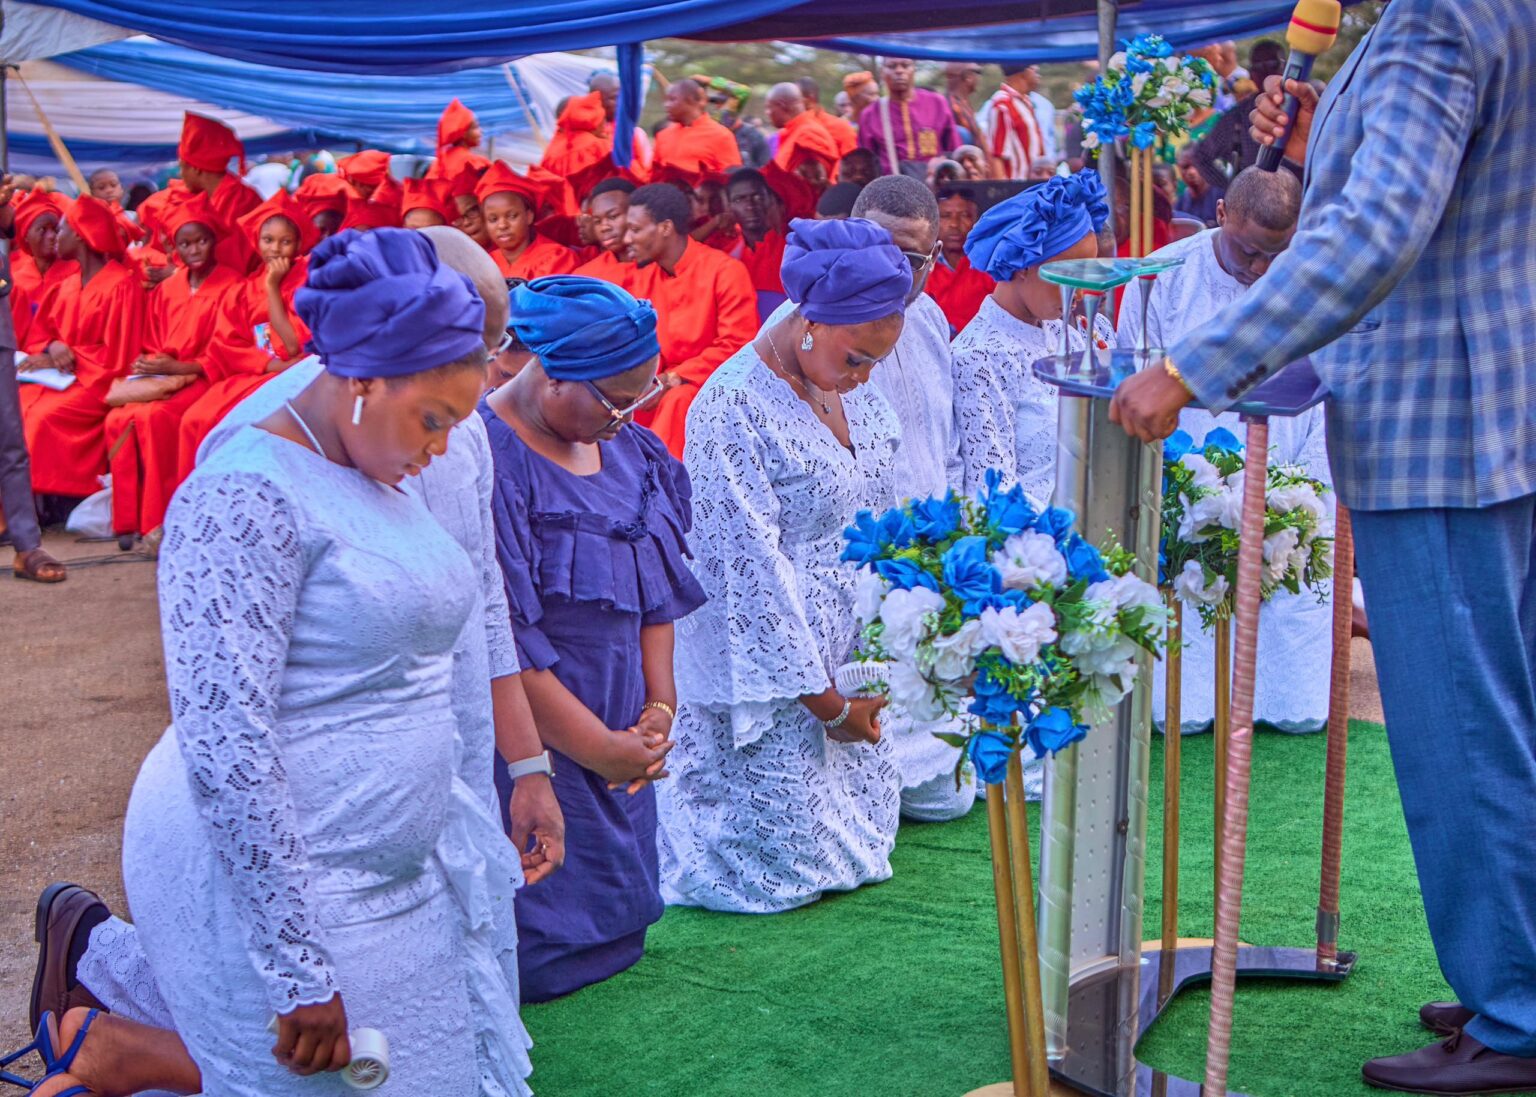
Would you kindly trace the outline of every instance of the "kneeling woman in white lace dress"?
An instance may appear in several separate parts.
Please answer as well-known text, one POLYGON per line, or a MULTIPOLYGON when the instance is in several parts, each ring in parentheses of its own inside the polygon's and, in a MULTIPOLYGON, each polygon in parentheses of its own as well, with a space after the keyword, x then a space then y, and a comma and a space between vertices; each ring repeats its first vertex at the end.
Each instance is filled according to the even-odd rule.
POLYGON ((380 1093, 474 1096, 482 1091, 476 1031, 506 1034, 508 1063, 523 1053, 518 1025, 481 1023, 470 963, 466 946, 468 893, 511 905, 516 866, 481 863, 472 873, 441 853, 449 836, 484 830, 474 848, 516 856, 484 802, 455 775, 452 649, 473 607, 477 576, 467 556, 420 502, 395 486, 443 452, 450 427, 473 412, 484 382, 483 304, 467 278, 439 264, 431 245, 415 233, 342 234, 318 248, 298 302, 327 372, 273 415, 241 430, 189 478, 171 506, 158 574, 173 723, 140 770, 125 823, 124 878, 145 954, 208 1095, 268 1096, 348 1093, 336 1070, 347 1061, 349 1028, 380 1029, 391 1043, 391 1076, 380 1093), (278 1015, 277 1051, 266 1023, 278 1015))
POLYGON ((889 354, 901 333, 912 270, 885 230, 867 220, 794 222, 782 270, 786 291, 800 306, 719 368, 699 392, 688 417, 685 459, 694 488, 694 567, 710 601, 680 625, 675 663, 680 707, 668 763, 673 779, 659 786, 662 891, 668 902, 742 912, 776 912, 812 902, 822 894, 888 878, 899 813, 901 777, 879 732, 879 700, 844 698, 832 682, 856 641, 853 569, 840 561, 843 528, 860 508, 884 509, 893 497, 892 466, 899 435, 890 406, 866 381, 875 362, 889 354))

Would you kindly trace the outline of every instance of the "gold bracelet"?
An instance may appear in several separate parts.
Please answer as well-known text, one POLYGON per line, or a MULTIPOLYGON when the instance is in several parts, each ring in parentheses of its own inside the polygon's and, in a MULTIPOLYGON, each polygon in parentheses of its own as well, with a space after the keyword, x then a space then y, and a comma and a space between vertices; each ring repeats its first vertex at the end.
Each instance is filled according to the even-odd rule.
POLYGON ((664 712, 672 720, 676 720, 676 712, 672 705, 660 700, 653 700, 648 702, 643 706, 642 711, 649 709, 656 709, 664 712))
POLYGON ((1166 374, 1178 382, 1190 395, 1194 395, 1193 390, 1174 363, 1171 358, 1165 356, 1163 363, 1163 367, 1166 374))

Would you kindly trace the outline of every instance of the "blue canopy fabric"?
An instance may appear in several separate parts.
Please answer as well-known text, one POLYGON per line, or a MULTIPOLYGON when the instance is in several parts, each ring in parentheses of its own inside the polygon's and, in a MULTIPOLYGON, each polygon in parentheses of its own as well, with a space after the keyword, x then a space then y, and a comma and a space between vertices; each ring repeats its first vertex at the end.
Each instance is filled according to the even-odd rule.
MULTIPOLYGON (((921 33, 861 36, 841 32, 837 37, 802 38, 802 44, 864 54, 897 56, 923 60, 990 62, 1021 64, 1082 61, 1098 57, 1097 13, 1091 11, 994 26, 932 30, 921 33)), ((1225 39, 1244 37, 1285 27, 1294 8, 1293 0, 1142 0, 1120 6, 1116 35, 1127 39, 1143 33, 1158 33, 1179 50, 1225 39)), ((1343 0, 1346 6, 1361 0, 1343 0)))
MULTIPOLYGON (((449 74, 428 74, 405 80, 390 76, 277 69, 155 41, 135 40, 96 46, 52 58, 55 62, 104 79, 140 85, 268 119, 316 139, 276 148, 311 147, 353 142, 390 151, 431 154, 438 115, 455 95, 476 113, 486 134, 552 128, 553 119, 530 120, 525 105, 537 101, 524 86, 520 98, 508 85, 508 70, 498 66, 449 74)), ((612 68, 611 63, 593 57, 592 70, 612 68)))

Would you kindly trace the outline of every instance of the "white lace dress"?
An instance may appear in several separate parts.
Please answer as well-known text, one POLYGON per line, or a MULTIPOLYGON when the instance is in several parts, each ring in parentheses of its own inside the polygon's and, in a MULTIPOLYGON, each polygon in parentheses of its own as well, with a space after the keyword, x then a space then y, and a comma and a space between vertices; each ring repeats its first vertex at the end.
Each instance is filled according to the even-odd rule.
MULTIPOLYGON (((1326 726, 1332 649, 1331 606, 1310 593, 1291 594, 1281 591, 1261 607, 1254 717, 1286 732, 1311 732, 1326 726)), ((1220 229, 1211 229, 1163 248, 1156 255, 1184 257, 1185 265, 1158 276, 1150 299, 1147 324, 1151 346, 1167 347, 1248 291, 1221 267, 1213 247, 1220 229)), ((1202 629, 1197 611, 1184 607, 1180 723, 1184 734, 1210 729, 1215 711, 1215 648, 1213 632, 1202 629)), ((1331 486, 1323 409, 1318 407, 1293 418, 1270 418, 1270 462, 1300 465, 1307 474, 1331 486)), ((1198 443, 1219 425, 1244 440, 1246 428, 1235 412, 1214 416, 1203 410, 1187 409, 1180 414, 1180 427, 1198 443)), ((1139 346, 1141 326, 1138 298, 1129 293, 1119 319, 1118 339, 1121 346, 1139 346)), ((1158 726, 1165 724, 1165 671, 1160 660, 1156 671, 1153 709, 1158 726)), ((1336 505, 1332 493, 1324 499, 1331 517, 1336 505)))
MULTIPOLYGON (((1015 318, 989 297, 952 345, 955 414, 959 430, 964 492, 972 496, 983 489, 986 470, 996 468, 1021 484, 1037 506, 1049 504, 1054 490, 1057 443, 1057 390, 1034 376, 1031 366, 1037 360, 1060 350, 1061 321, 1047 321, 1038 327, 1015 318)), ((1082 349, 1079 333, 1072 331, 1071 348, 1082 349)))
POLYGON ((522 1092, 520 1075, 499 1080, 482 1072, 477 1044, 483 1032, 506 1042, 497 1057, 513 1062, 520 1051, 513 1030, 481 1017, 472 982, 483 973, 468 940, 478 919, 509 920, 513 881, 493 864, 468 864, 453 850, 495 851, 484 796, 458 779, 451 683, 453 650, 475 605, 476 573, 463 552, 417 500, 253 426, 245 428, 195 471, 169 509, 159 571, 163 632, 173 723, 140 770, 125 823, 124 876, 140 940, 176 1028, 201 1070, 206 1094, 248 1097, 348 1093, 338 1074, 300 1078, 275 1063, 266 1027, 269 1016, 342 993, 351 1027, 377 1027, 391 1041, 391 1077, 379 1093, 471 1095, 522 1092))
POLYGON ((761 914, 798 907, 830 892, 888 878, 898 821, 901 780, 887 738, 874 745, 833 743, 797 698, 826 690, 857 639, 852 601, 855 571, 840 561, 843 529, 859 508, 885 508, 893 497, 892 464, 899 436, 890 407, 869 385, 843 397, 854 452, 843 447, 749 345, 715 371, 690 409, 685 457, 694 488, 693 566, 710 602, 679 624, 675 666, 680 702, 667 781, 658 782, 662 894, 671 903, 761 914))

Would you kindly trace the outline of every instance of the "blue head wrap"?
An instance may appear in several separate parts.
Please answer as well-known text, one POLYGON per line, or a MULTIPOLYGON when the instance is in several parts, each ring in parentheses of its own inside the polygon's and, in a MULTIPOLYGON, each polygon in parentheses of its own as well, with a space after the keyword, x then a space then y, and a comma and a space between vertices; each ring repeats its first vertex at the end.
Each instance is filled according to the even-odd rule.
POLYGON ((780 272, 785 290, 807 320, 838 325, 865 323, 903 312, 906 299, 913 289, 911 266, 885 229, 866 219, 816 221, 801 219, 793 220, 780 272))
POLYGON ((1086 168, 1068 177, 1055 177, 992 207, 979 219, 966 240, 965 252, 972 265, 998 281, 1008 281, 1018 271, 1031 268, 1070 249, 1085 237, 1096 233, 1108 219, 1107 195, 1097 170, 1086 168))
POLYGON ((441 263, 429 239, 416 231, 388 228, 365 233, 349 230, 324 240, 311 254, 306 284, 295 293, 295 309, 312 333, 312 345, 328 372, 345 377, 365 378, 406 376, 444 365, 484 347, 485 304, 468 277, 441 263))
POLYGON ((540 278, 517 286, 510 293, 511 329, 538 358, 547 376, 560 380, 589 381, 614 376, 660 355, 656 315, 650 301, 638 300, 620 287, 593 278, 559 275, 540 278))

